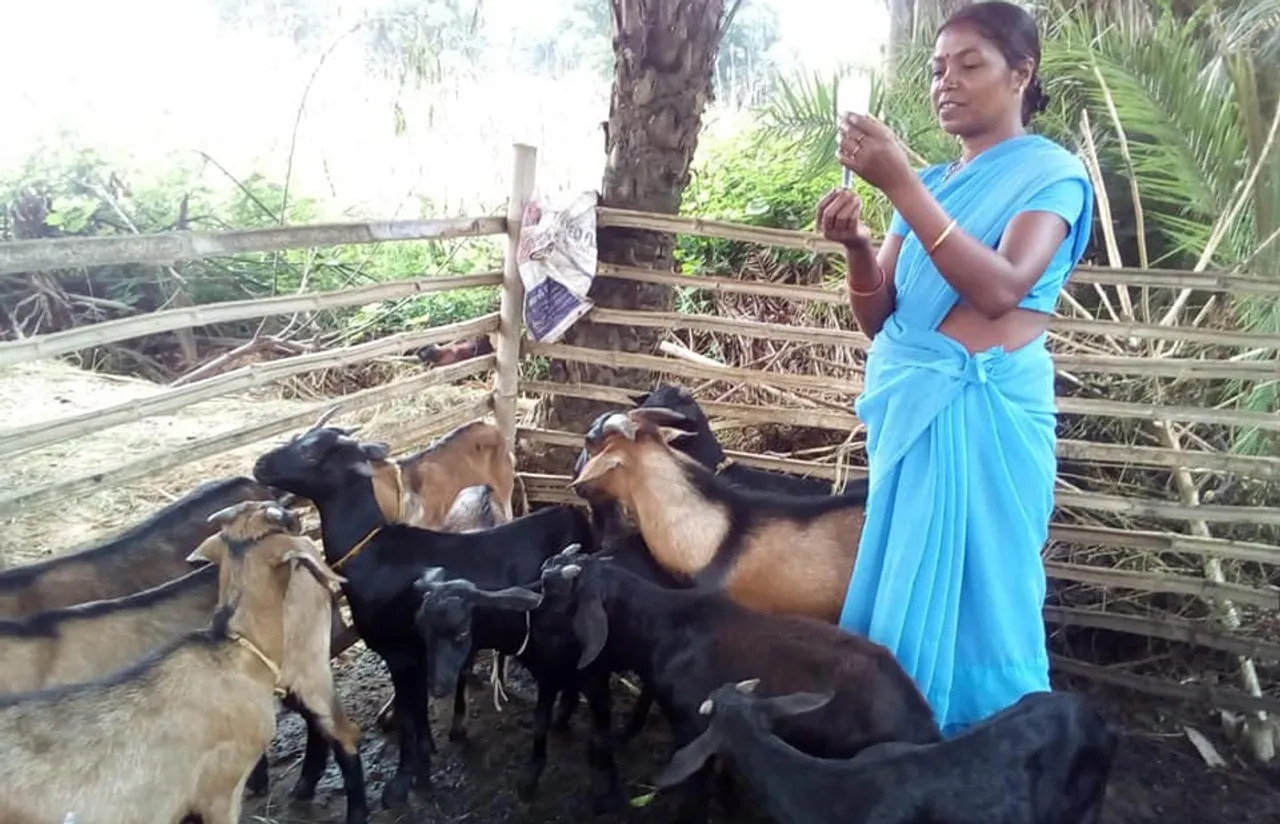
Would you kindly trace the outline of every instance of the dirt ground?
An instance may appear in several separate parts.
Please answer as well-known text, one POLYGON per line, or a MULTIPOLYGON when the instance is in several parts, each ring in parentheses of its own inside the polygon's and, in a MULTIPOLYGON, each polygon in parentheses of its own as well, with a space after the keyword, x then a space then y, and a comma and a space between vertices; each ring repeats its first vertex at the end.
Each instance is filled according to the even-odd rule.
MULTIPOLYGON (((516 798, 515 785, 530 748, 534 686, 518 663, 510 665, 512 702, 496 713, 486 688, 469 693, 468 742, 450 743, 444 734, 451 713, 447 702, 435 705, 432 718, 439 752, 433 762, 433 787, 424 793, 414 791, 409 812, 389 813, 378 802, 384 778, 395 769, 396 744, 374 725, 374 715, 390 695, 389 681, 378 657, 358 645, 342 655, 339 687, 350 711, 365 732, 362 751, 374 824, 466 822, 473 824, 566 824, 591 820, 601 824, 672 820, 675 796, 659 794, 647 805, 619 815, 591 818, 585 757, 587 715, 584 705, 574 717, 569 737, 553 734, 538 798, 529 806, 516 798)), ((1280 767, 1261 768, 1244 763, 1205 721, 1202 711, 1062 681, 1056 688, 1084 688, 1099 701, 1105 713, 1122 728, 1122 740, 1108 790, 1103 824, 1274 824, 1280 820, 1280 767), (1230 766, 1219 771, 1207 768, 1180 728, 1186 722, 1208 735, 1230 766)), ((267 797, 247 800, 243 822, 294 824, 340 824, 345 813, 345 798, 336 766, 331 763, 313 801, 300 804, 287 799, 303 751, 305 729, 298 716, 283 715, 270 755, 272 787, 267 797)), ((651 792, 644 783, 668 758, 671 744, 667 726, 655 708, 644 732, 619 753, 619 766, 632 798, 651 792)), ((764 824, 770 820, 762 813, 730 815, 718 809, 712 821, 764 824)), ((618 685, 614 727, 620 726, 633 701, 624 688, 618 685)), ((488 654, 476 669, 488 685, 488 654)), ((744 809, 757 809, 747 797, 744 809)))

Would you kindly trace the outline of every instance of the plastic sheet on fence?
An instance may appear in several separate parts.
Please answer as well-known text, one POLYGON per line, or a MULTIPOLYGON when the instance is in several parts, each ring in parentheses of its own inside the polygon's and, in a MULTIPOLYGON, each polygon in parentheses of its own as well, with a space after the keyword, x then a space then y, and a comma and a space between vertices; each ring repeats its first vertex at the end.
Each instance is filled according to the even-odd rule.
POLYGON ((558 204, 543 196, 534 196, 525 206, 517 259, 519 272, 525 289, 524 322, 531 337, 538 342, 556 342, 593 305, 587 296, 594 278, 597 263, 596 216, 597 194, 593 190, 578 194, 566 204, 558 204))

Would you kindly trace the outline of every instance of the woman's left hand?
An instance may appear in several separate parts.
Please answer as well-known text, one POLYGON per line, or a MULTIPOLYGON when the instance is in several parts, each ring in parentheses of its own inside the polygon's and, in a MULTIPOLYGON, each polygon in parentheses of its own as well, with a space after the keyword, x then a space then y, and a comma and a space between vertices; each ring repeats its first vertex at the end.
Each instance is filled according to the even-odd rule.
POLYGON ((904 183, 909 183, 914 177, 907 155, 891 130, 876 118, 862 114, 848 114, 841 122, 839 128, 837 156, 840 163, 869 183, 887 194, 904 183))

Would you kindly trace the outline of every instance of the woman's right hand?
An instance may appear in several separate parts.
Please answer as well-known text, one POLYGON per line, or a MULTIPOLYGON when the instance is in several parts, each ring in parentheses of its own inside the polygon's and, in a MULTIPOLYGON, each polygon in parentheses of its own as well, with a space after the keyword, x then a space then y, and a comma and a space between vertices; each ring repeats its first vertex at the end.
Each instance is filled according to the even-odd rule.
POLYGON ((868 247, 871 241, 869 229, 860 221, 862 202, 857 193, 850 189, 838 188, 827 193, 817 205, 816 224, 818 230, 826 240, 840 244, 850 249, 868 247))

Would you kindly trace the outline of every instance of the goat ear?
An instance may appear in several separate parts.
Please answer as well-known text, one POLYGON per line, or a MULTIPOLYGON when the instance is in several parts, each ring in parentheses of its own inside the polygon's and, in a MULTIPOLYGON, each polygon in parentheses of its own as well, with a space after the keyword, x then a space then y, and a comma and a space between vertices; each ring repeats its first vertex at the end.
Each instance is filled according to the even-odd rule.
POLYGON ((374 478, 374 472, 371 464, 367 461, 362 461, 351 465, 351 470, 357 474, 370 478, 374 478))
POLYGON ((480 597, 485 605, 492 608, 527 612, 535 609, 542 603, 543 595, 524 587, 517 586, 495 591, 479 591, 480 597))
POLYGON ((583 669, 592 663, 603 651, 608 635, 608 617, 598 596, 584 595, 580 598, 573 620, 573 629, 583 648, 578 665, 578 669, 583 669))
POLYGON ((348 580, 335 572, 313 552, 301 549, 291 549, 282 556, 282 563, 297 562, 301 568, 306 569, 323 586, 335 593, 340 592, 340 585, 348 580))
POLYGON ((580 485, 597 480, 609 472, 621 466, 624 459, 618 454, 611 452, 603 452, 588 460, 579 473, 570 483, 570 487, 576 490, 580 485))
POLYGON ((778 718, 797 715, 817 710, 827 705, 834 697, 834 691, 827 691, 822 693, 804 692, 766 698, 761 701, 771 718, 778 718))
POLYGON ((415 589, 420 593, 425 592, 429 586, 443 580, 444 572, 444 568, 436 566, 427 568, 421 573, 419 577, 414 583, 415 589))
POLYGON ((650 392, 643 392, 645 393, 631 394, 628 396, 634 406, 638 407, 643 405, 648 400, 652 393, 650 392))
POLYGON ((710 727, 688 744, 676 751, 668 764, 663 767, 652 780, 653 785, 660 789, 668 788, 685 780, 700 770, 710 758, 717 754, 720 737, 715 727, 710 727))
POLYGON ((215 534, 206 538, 187 556, 186 561, 190 563, 206 562, 220 564, 225 556, 226 546, 220 535, 215 534))

